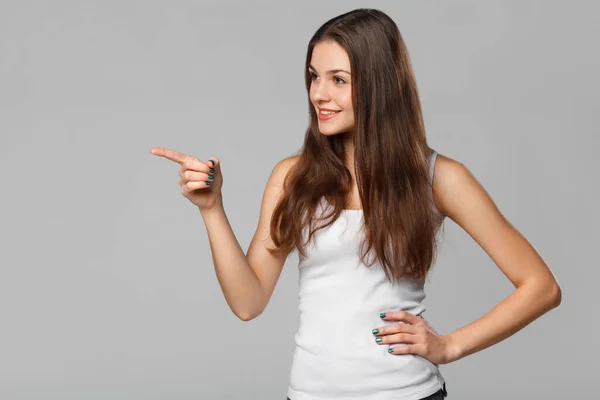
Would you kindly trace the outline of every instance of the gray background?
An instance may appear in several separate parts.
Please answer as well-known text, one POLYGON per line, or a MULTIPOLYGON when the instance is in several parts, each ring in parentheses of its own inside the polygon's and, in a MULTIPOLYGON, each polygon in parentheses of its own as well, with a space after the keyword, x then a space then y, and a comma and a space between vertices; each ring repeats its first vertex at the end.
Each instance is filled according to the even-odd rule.
MULTIPOLYGON (((506 216, 538 249, 556 276, 563 290, 563 304, 510 338, 483 351, 442 367, 451 399, 572 399, 597 395, 597 281, 599 140, 598 136, 600 7, 593 1, 428 2, 418 1, 207 2, 194 1, 1 1, 0 6, 0 255, 0 399, 285 399, 297 325, 297 252, 290 254, 269 306, 260 317, 245 324, 229 310, 215 276, 206 231, 198 210, 179 193, 178 165, 150 154, 150 147, 164 146, 204 159, 215 155, 222 160, 225 208, 240 244, 245 251, 256 228, 263 189, 274 164, 300 148, 308 119, 303 65, 308 39, 325 20, 354 8, 367 6, 382 9, 396 21, 407 43, 417 76, 430 144, 436 150, 465 164, 488 190, 506 216)), ((445 221, 445 240, 427 290, 426 318, 440 333, 449 333, 482 316, 514 288, 477 244, 451 220, 445 221)))

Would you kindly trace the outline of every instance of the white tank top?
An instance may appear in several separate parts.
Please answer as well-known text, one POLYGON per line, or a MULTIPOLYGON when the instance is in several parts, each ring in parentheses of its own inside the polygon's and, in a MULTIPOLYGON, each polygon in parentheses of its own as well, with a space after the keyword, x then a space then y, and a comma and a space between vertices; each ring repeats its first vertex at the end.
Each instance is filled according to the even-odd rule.
MULTIPOLYGON (((295 337, 295 346, 287 396, 292 400, 417 400, 437 392, 444 385, 444 379, 435 364, 420 356, 411 354, 397 355, 387 353, 390 347, 404 346, 402 344, 377 344, 371 329, 397 323, 399 321, 384 321, 378 316, 382 312, 403 310, 419 316, 426 310, 421 301, 426 297, 424 290, 424 280, 404 279, 393 285, 387 280, 378 261, 368 268, 359 261, 359 246, 364 234, 362 228, 362 210, 344 210, 338 219, 330 226, 318 231, 306 249, 306 258, 299 254, 299 310, 300 325, 295 337)), ((431 182, 437 153, 432 150, 429 159, 429 174, 431 182)), ((443 217, 432 202, 432 210, 441 224, 443 217)), ((322 208, 328 205, 323 197, 322 208)), ((305 228, 304 241, 308 237, 305 228)))

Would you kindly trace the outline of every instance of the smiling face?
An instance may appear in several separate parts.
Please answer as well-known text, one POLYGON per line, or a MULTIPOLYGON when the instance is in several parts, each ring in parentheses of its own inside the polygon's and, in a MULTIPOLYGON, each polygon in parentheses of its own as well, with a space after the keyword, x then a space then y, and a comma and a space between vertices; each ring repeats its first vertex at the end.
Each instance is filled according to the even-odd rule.
POLYGON ((352 101, 351 76, 350 63, 347 53, 337 42, 328 41, 318 43, 313 48, 309 70, 311 76, 310 93, 310 100, 318 116, 318 123, 320 132, 325 135, 332 135, 352 131, 354 124, 354 117, 352 101))

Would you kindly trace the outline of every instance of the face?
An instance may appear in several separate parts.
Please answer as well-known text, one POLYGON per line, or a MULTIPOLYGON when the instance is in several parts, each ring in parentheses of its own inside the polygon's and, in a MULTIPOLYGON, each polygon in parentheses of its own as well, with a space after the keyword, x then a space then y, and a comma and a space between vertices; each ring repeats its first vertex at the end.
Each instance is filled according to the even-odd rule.
POLYGON ((313 49, 309 70, 312 79, 310 87, 310 99, 318 117, 318 123, 320 132, 325 135, 333 135, 352 131, 354 124, 354 116, 352 103, 351 74, 349 58, 345 50, 338 43, 329 41, 317 43, 313 49), (332 114, 326 110, 334 110, 332 114))

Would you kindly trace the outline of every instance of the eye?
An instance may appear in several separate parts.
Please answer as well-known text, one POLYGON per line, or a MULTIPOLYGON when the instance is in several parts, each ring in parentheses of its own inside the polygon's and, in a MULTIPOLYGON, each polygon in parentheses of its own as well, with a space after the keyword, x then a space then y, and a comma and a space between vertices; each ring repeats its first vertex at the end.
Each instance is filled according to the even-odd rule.
POLYGON ((309 72, 309 73, 311 77, 313 80, 317 78, 317 75, 314 73, 310 71, 309 72))
POLYGON ((340 83, 338 81, 342 81, 341 83, 346 83, 346 82, 343 78, 337 77, 335 77, 336 81, 336 82, 340 83))

